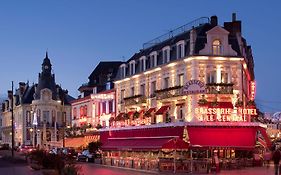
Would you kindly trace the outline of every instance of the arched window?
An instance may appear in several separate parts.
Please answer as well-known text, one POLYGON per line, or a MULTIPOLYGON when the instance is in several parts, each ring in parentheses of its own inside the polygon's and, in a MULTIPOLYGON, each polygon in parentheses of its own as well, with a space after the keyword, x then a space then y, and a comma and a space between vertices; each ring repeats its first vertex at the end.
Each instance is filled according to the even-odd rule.
POLYGON ((222 53, 222 46, 220 41, 218 40, 214 40, 212 45, 212 49, 213 55, 221 55, 222 53))

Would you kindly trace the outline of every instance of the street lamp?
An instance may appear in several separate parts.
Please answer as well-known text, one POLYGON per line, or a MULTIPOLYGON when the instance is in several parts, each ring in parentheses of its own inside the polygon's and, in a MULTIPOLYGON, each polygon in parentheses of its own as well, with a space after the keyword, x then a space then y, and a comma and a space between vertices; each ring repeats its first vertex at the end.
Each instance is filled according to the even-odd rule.
POLYGON ((37 127, 38 123, 37 120, 37 116, 36 112, 33 112, 33 124, 32 122, 34 129, 34 147, 38 148, 37 147, 37 127))
POLYGON ((65 119, 66 116, 64 114, 64 100, 62 100, 58 99, 57 102, 62 105, 61 110, 61 114, 63 122, 62 124, 63 126, 63 139, 62 137, 63 141, 63 149, 65 146, 65 132, 66 118, 65 119))
POLYGON ((12 139, 11 137, 12 141, 12 157, 14 157, 14 102, 13 97, 14 89, 13 91, 14 85, 12 80, 12 85, 11 100, 11 124, 12 128, 11 135, 12 139))

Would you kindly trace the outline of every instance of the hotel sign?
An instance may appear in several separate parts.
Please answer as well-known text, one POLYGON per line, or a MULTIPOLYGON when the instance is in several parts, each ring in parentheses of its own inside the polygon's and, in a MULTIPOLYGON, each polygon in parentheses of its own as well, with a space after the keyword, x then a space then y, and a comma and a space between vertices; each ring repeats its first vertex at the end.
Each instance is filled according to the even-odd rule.
POLYGON ((150 118, 146 118, 142 119, 140 118, 133 120, 131 120, 127 119, 129 120, 119 121, 113 121, 111 125, 113 127, 119 127, 134 126, 147 125, 151 125, 151 118, 149 117, 150 118))
POLYGON ((200 94, 205 93, 205 85, 202 81, 198 80, 189 80, 183 87, 183 94, 200 94))
POLYGON ((248 108, 240 108, 236 109, 228 108, 211 108, 197 107, 199 108, 195 108, 195 113, 199 121, 208 121, 212 122, 216 121, 221 122, 245 122, 250 121, 250 116, 257 115, 257 113, 256 109, 248 108))

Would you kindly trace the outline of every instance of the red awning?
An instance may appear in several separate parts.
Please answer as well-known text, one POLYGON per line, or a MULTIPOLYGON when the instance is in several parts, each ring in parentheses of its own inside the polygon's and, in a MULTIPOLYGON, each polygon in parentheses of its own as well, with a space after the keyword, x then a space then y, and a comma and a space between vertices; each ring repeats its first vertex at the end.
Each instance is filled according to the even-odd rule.
POLYGON ((178 150, 182 150, 186 149, 185 150, 189 148, 189 144, 181 139, 179 138, 175 138, 171 140, 170 140, 165 144, 162 146, 162 149, 168 149, 172 150, 170 149, 176 150, 174 149, 178 150))
POLYGON ((83 146, 86 146, 84 137, 78 137, 76 138, 65 138, 65 147, 76 148, 83 146))
POLYGON ((271 142, 270 138, 269 137, 266 132, 266 129, 265 128, 261 128, 261 127, 257 130, 260 131, 261 134, 266 143, 267 147, 270 148, 272 143, 271 142))
POLYGON ((135 111, 129 111, 127 114, 130 116, 131 115, 135 113, 135 111))
POLYGON ((154 112, 156 108, 151 108, 145 112, 146 115, 151 113, 153 110, 154 112))
MULTIPOLYGON (((137 137, 133 138, 109 138, 105 144, 103 145, 102 146, 102 150, 152 150, 167 149, 171 149, 175 147, 173 147, 174 137, 137 137)), ((176 147, 176 149, 181 149, 180 147, 186 148, 184 144, 184 147, 183 144, 178 141, 177 140, 177 145, 179 148, 176 147)))
POLYGON ((114 118, 117 120, 121 120, 123 117, 124 113, 120 113, 114 118))
POLYGON ((158 110, 155 114, 157 115, 161 115, 168 110, 170 106, 168 105, 164 105, 166 106, 163 106, 159 109, 158 110))
POLYGON ((208 128, 204 127, 190 127, 192 128, 188 128, 188 134, 190 141, 190 147, 205 148, 224 148, 245 149, 254 149, 256 141, 256 128, 244 128, 240 127, 234 128, 221 128, 212 127, 208 128))
POLYGON ((215 104, 211 102, 208 102, 208 107, 224 108, 233 108, 233 106, 232 102, 218 102, 215 104))

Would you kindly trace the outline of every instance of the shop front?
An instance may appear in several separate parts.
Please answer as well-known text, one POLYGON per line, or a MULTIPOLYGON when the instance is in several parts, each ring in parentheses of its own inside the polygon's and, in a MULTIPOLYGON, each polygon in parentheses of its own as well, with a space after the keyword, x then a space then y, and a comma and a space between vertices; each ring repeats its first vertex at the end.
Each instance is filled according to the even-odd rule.
POLYGON ((206 173, 217 167, 221 169, 234 169, 254 165, 253 153, 255 153, 257 138, 264 140, 265 146, 270 146, 270 142, 265 131, 265 126, 259 123, 249 122, 177 122, 173 123, 165 123, 159 124, 138 126, 114 128, 100 129, 100 138, 102 143, 103 159, 103 164, 113 166, 155 171, 180 172, 189 172, 206 173))

